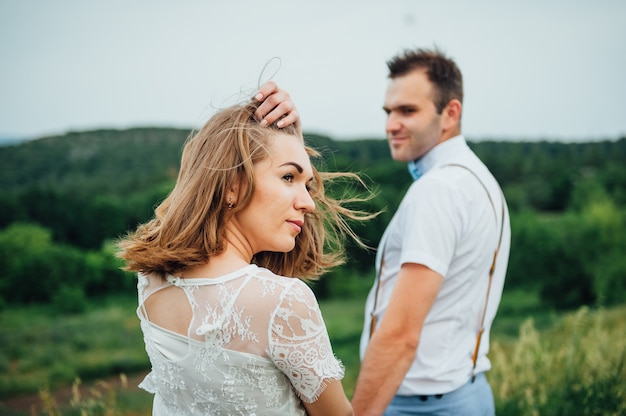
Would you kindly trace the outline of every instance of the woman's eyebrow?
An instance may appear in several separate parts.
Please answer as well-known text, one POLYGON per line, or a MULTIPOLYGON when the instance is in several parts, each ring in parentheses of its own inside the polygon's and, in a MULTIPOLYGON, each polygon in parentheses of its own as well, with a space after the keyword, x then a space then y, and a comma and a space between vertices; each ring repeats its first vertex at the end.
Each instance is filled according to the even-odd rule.
POLYGON ((296 169, 299 173, 303 173, 303 169, 302 166, 297 163, 293 162, 287 162, 279 166, 281 167, 286 166, 290 166, 288 165, 295 167, 296 169))
MULTIPOLYGON (((292 166, 297 170, 299 174, 303 174, 304 170, 302 167, 302 166, 295 162, 286 162, 279 166, 280 167, 288 166, 292 166)), ((312 176, 306 181, 308 182, 312 182, 316 179, 314 178, 316 177, 312 176)))

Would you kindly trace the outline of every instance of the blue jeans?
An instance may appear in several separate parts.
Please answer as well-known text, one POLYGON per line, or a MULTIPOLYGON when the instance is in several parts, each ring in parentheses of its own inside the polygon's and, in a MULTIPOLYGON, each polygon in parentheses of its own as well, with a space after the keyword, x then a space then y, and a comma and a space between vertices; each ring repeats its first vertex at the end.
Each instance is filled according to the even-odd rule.
POLYGON ((384 414, 386 416, 403 416, 426 415, 449 416, 495 416, 495 410, 494 400, 491 388, 484 374, 480 373, 476 377, 473 383, 471 381, 456 390, 438 397, 433 395, 429 396, 395 396, 384 414))

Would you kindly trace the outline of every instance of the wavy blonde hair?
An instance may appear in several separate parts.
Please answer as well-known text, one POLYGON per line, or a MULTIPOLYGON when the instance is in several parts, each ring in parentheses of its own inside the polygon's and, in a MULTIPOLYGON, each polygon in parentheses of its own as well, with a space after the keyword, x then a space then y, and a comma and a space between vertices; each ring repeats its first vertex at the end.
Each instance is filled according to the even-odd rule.
MULTIPOLYGON (((189 139, 184 146, 179 174, 173 190, 155 210, 155 217, 118 242, 118 256, 126 262, 124 269, 128 271, 174 275, 189 268, 206 263, 211 257, 221 253, 225 247, 225 225, 232 216, 249 204, 255 189, 254 165, 268 156, 268 140, 278 132, 296 136, 298 132, 293 125, 278 129, 276 125, 261 127, 253 116, 258 104, 252 102, 222 109, 212 117, 199 132, 189 139), (229 209, 226 194, 237 185, 243 190, 236 207, 229 209)), ((346 222, 352 220, 360 221, 372 218, 377 215, 345 207, 354 203, 368 200, 371 195, 335 199, 325 194, 325 184, 340 179, 353 180, 364 186, 357 174, 320 172, 314 167, 314 185, 311 194, 316 206, 315 212, 305 214, 307 218, 295 242, 295 248, 287 253, 261 252, 254 255, 253 262, 278 274, 306 279, 315 279, 331 267, 341 264, 344 259, 343 242, 346 236, 353 238, 360 246, 366 247, 346 222)), ((305 146, 309 156, 320 157, 318 152, 305 146)))

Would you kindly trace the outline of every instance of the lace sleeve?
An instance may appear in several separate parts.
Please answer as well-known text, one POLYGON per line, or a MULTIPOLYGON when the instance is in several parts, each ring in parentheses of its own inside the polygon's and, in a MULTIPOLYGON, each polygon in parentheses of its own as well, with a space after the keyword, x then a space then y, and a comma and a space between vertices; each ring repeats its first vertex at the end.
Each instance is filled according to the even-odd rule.
POLYGON ((290 380, 300 398, 305 402, 315 402, 328 383, 333 380, 341 380, 344 375, 344 369, 342 363, 334 356, 325 324, 322 317, 316 298, 310 288, 302 281, 294 278, 294 282, 287 290, 271 318, 269 332, 269 355, 276 365, 290 380))

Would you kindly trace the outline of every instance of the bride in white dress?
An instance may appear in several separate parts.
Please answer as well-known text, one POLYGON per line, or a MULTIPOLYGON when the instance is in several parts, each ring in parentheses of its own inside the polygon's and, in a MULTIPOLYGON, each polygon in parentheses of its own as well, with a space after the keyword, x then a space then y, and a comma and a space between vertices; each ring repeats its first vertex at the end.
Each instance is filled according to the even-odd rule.
MULTIPOLYGON (((317 154, 304 145, 298 114, 288 94, 270 82, 261 88, 255 101, 218 111, 184 147, 178 179, 172 193, 155 209, 155 218, 119 242, 120 255, 126 262, 126 269, 138 272, 139 317, 152 370, 139 386, 154 394, 153 415, 351 415, 352 409, 341 384, 344 373, 343 365, 334 355, 317 300, 304 280, 316 278, 329 268, 342 262, 342 254, 335 244, 347 235, 359 240, 346 225, 344 218, 363 220, 372 216, 347 209, 324 193, 324 180, 332 175, 320 173, 311 165, 310 156, 317 154), (328 252, 327 238, 335 239, 333 252, 328 252)), ((353 174, 333 174, 357 179, 353 174)))

